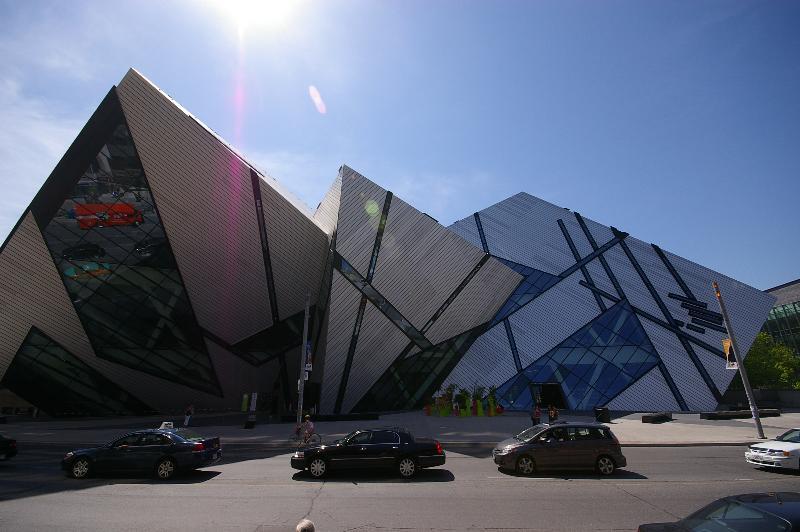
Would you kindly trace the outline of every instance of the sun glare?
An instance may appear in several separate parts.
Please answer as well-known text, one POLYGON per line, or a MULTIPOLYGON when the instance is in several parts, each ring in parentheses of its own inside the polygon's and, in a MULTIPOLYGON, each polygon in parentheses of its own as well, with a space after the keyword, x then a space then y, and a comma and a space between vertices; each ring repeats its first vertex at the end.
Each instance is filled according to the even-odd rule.
POLYGON ((232 20, 241 34, 247 31, 262 31, 273 32, 285 30, 293 14, 301 0, 214 0, 213 5, 232 20))

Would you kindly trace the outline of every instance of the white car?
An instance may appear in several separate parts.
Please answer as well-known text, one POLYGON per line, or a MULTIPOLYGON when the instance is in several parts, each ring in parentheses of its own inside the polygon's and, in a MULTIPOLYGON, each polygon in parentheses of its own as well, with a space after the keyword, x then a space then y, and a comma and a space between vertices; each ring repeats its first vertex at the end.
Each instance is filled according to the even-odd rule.
POLYGON ((748 463, 759 466, 787 469, 800 469, 800 428, 794 428, 779 436, 774 440, 752 444, 745 453, 745 458, 748 463))

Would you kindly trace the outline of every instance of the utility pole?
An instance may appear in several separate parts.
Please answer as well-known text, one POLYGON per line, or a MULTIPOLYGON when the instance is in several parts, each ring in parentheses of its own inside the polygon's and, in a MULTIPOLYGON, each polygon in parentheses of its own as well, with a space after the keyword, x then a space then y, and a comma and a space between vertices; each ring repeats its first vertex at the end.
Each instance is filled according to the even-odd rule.
POLYGON ((765 437, 760 419, 759 413, 746 371, 743 358, 739 350, 734 333, 718 283, 715 280, 712 284, 720 307, 724 322, 730 338, 731 348, 735 356, 742 380, 748 399, 751 411, 757 430, 759 439, 764 439, 765 437))
POLYGON ((298 426, 302 422, 303 404, 304 388, 306 372, 306 367, 308 363, 308 344, 307 340, 308 334, 309 312, 310 302, 310 293, 308 293, 305 305, 304 323, 303 330, 300 361, 300 368, 298 386, 297 419, 298 426))

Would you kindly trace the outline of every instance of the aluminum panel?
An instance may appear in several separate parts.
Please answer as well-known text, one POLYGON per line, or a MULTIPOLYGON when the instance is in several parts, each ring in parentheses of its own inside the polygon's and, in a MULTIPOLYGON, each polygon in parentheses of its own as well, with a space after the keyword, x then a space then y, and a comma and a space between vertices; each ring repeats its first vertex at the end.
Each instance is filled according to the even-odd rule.
POLYGON ((600 314, 597 304, 589 290, 579 285, 578 281, 583 279, 582 272, 578 271, 545 292, 515 313, 511 315, 509 319, 519 353, 523 368, 531 364, 600 314))
POLYGON ((229 148, 138 73, 131 69, 119 85, 118 94, 162 221, 199 323, 203 327, 229 342, 234 343, 272 325, 266 278, 249 167, 229 148))
POLYGON ((606 405, 610 410, 621 411, 680 411, 680 408, 672 393, 659 368, 655 367, 612 400, 606 405))
POLYGON ((409 342, 407 336, 398 328, 376 307, 368 302, 363 318, 358 341, 352 364, 342 407, 342 412, 349 412, 380 377, 409 342))
MULTIPOLYGON (((388 214, 372 285, 385 297, 418 329, 424 325, 483 257, 484 253, 395 196, 388 214)), ((512 270, 506 269, 505 277, 519 278, 512 270)), ((478 324, 464 321, 462 331, 478 324)), ((501 278, 497 284, 504 285, 502 270, 497 270, 501 278)))
POLYGON ((336 249, 362 276, 366 276, 374 245, 385 197, 387 192, 363 176, 344 165, 340 171, 342 183, 336 242, 336 249))
POLYGON ((320 399, 321 413, 332 413, 334 409, 343 371, 347 356, 362 294, 355 288, 338 271, 334 271, 331 290, 326 347, 324 355, 325 360, 320 399))
POLYGON ((468 388, 475 385, 487 388, 491 386, 501 384, 516 374, 512 353, 503 323, 499 323, 477 339, 442 384, 442 390, 453 383, 460 388, 468 388))

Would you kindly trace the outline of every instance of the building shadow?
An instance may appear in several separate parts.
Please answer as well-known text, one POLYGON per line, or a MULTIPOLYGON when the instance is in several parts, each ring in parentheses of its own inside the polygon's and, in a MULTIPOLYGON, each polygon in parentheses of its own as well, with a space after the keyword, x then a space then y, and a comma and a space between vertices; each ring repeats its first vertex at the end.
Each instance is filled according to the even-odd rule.
POLYGON ((292 476, 293 480, 301 482, 317 482, 350 483, 355 484, 366 483, 422 483, 451 482, 456 479, 450 470, 442 469, 423 469, 410 479, 404 479, 399 477, 396 472, 390 470, 380 471, 331 471, 322 478, 315 478, 307 471, 299 471, 292 476))

